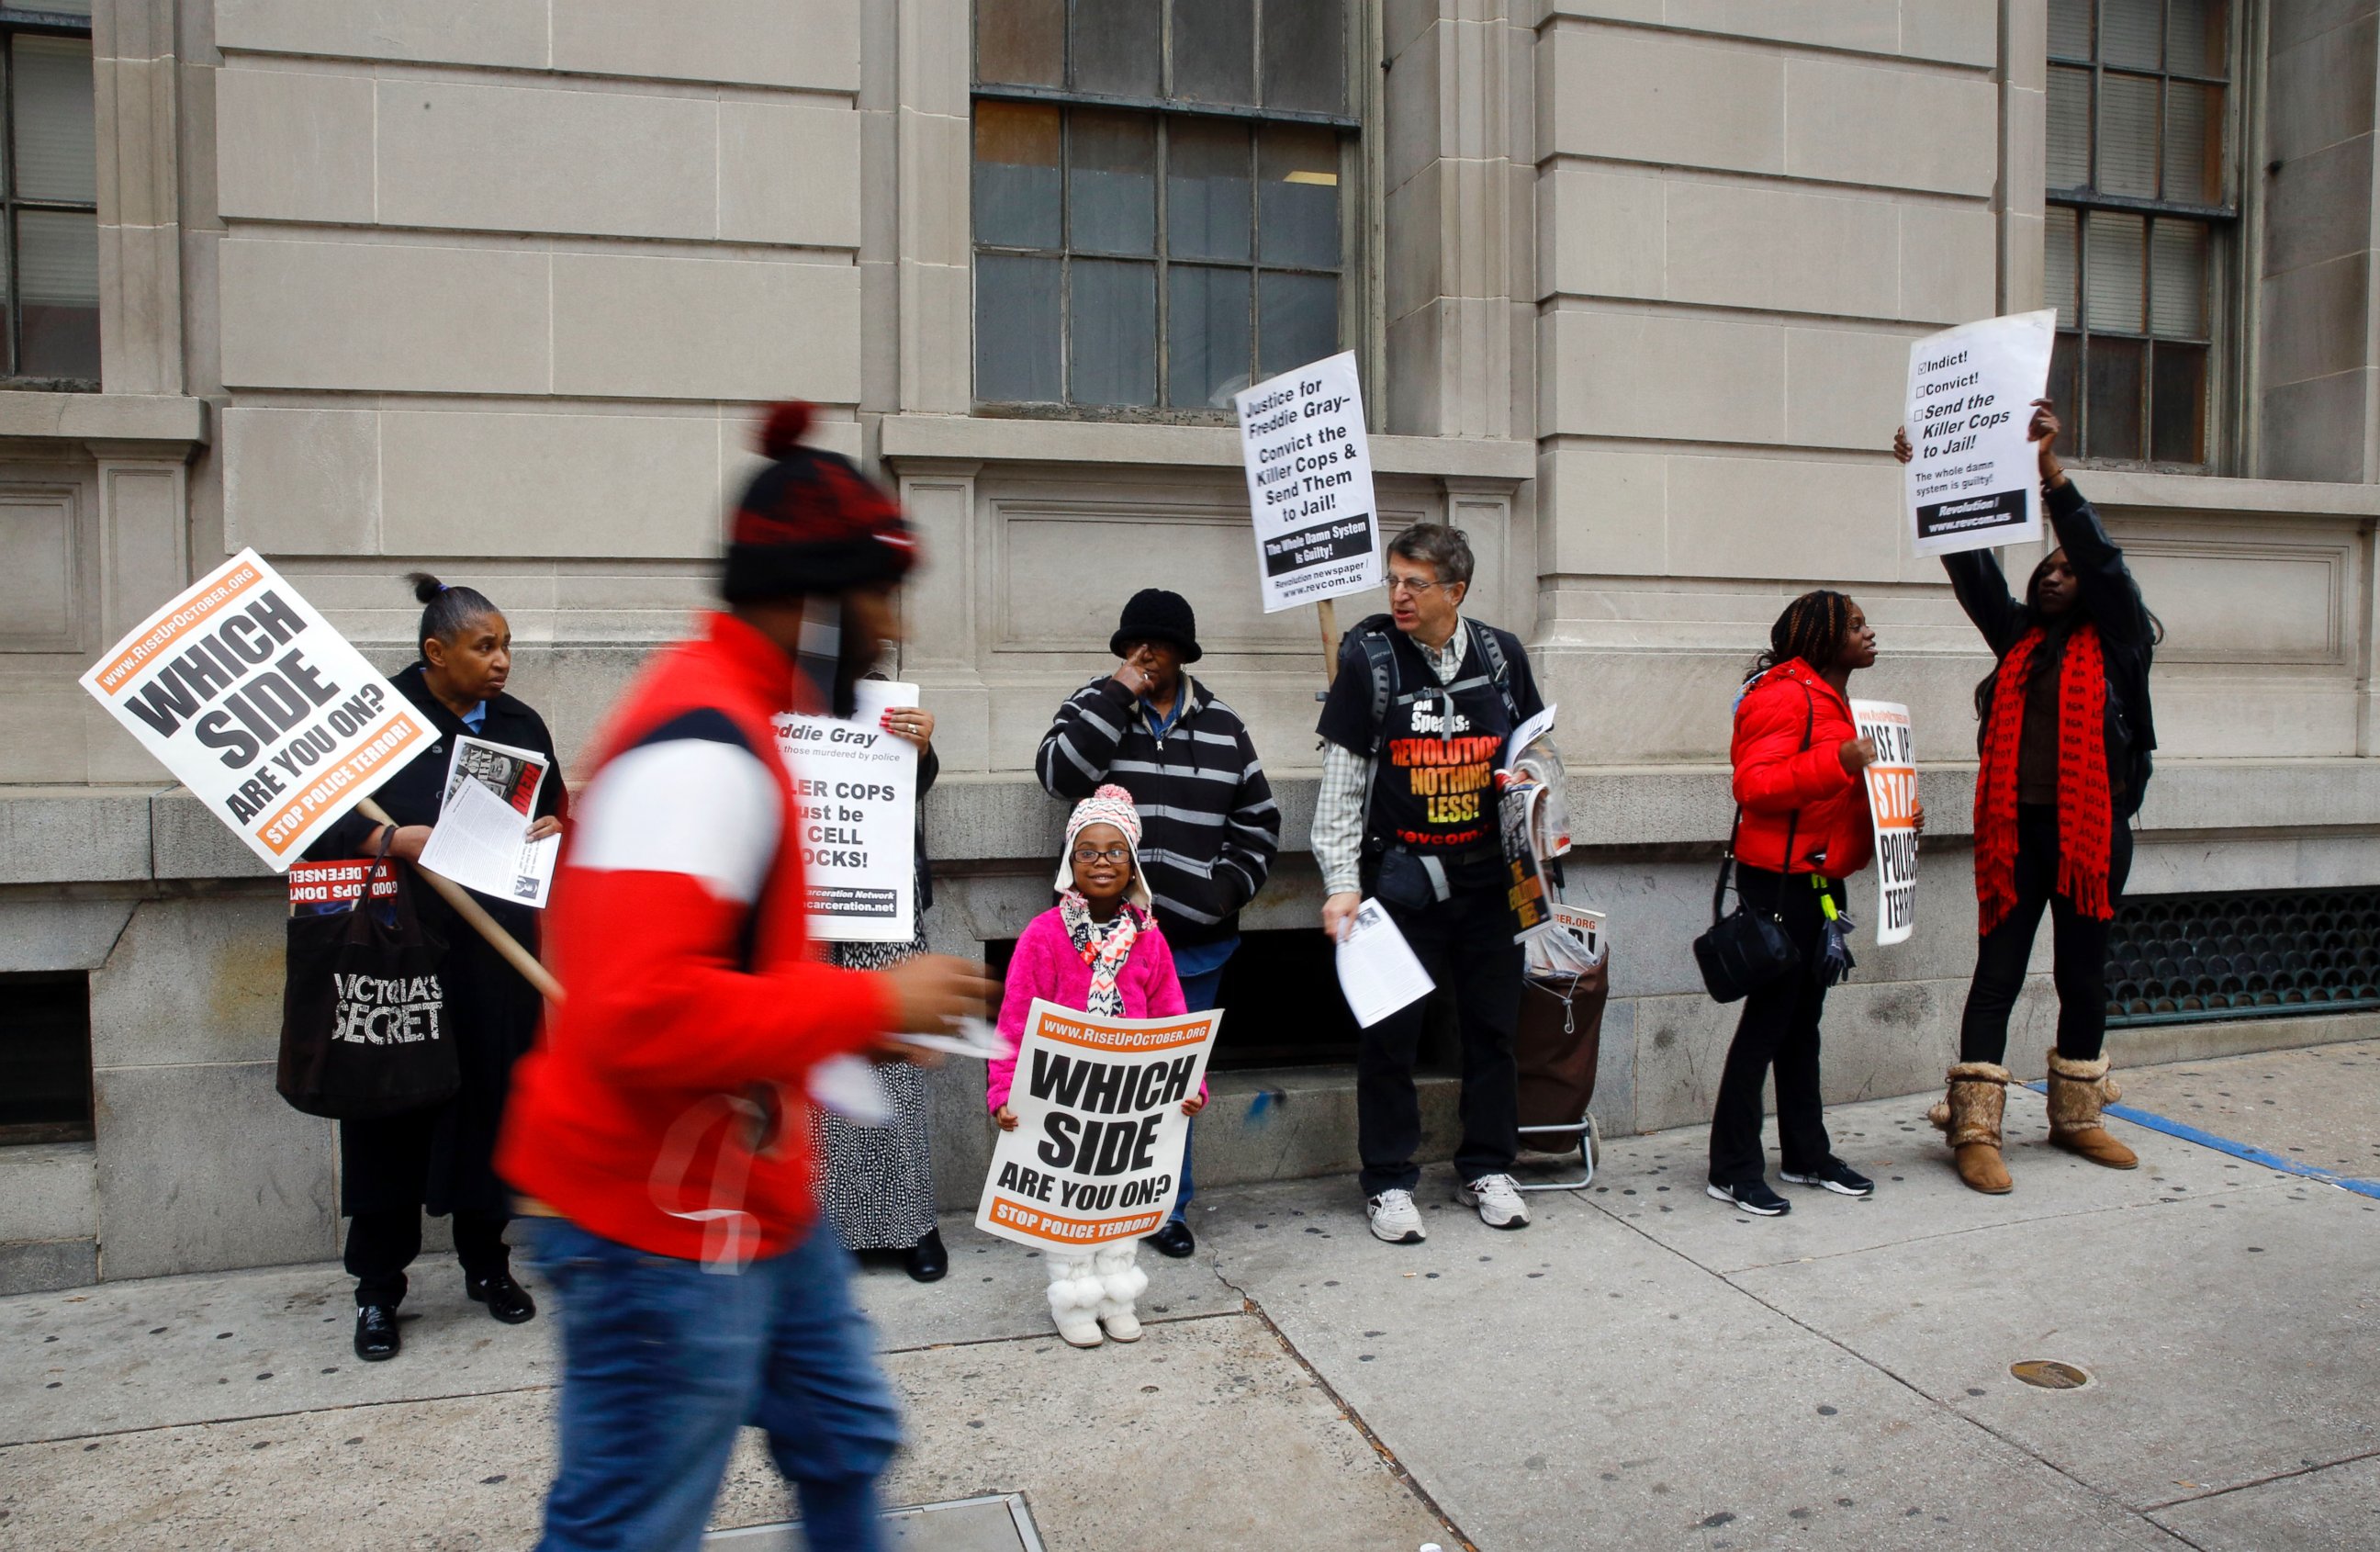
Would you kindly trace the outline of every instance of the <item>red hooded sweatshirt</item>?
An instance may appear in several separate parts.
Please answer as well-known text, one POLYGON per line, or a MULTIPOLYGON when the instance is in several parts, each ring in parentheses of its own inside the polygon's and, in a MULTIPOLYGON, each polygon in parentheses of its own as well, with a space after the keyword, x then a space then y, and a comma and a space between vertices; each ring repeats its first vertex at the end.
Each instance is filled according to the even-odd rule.
POLYGON ((1797 657, 1776 666, 1753 682, 1737 704, 1731 749, 1734 796, 1743 809, 1736 842, 1736 857, 1742 864, 1774 872, 1817 873, 1840 880, 1857 872, 1872 859, 1873 833, 1865 782, 1844 771, 1840 746, 1859 736, 1847 699, 1797 657), (1793 853, 1789 868, 1784 856, 1790 826, 1793 853))
POLYGON ((893 1003, 880 976, 827 966, 808 957, 795 790, 777 750, 771 718, 795 705, 795 668, 786 654, 757 630, 723 613, 709 616, 707 636, 667 649, 640 675, 598 739, 596 766, 579 798, 543 929, 547 958, 567 997, 551 1009, 538 1047, 516 1066, 496 1166, 516 1190, 597 1234, 656 1254, 733 1267, 787 1248, 814 1216, 803 1082, 817 1061, 867 1048, 893 1023, 893 1003))

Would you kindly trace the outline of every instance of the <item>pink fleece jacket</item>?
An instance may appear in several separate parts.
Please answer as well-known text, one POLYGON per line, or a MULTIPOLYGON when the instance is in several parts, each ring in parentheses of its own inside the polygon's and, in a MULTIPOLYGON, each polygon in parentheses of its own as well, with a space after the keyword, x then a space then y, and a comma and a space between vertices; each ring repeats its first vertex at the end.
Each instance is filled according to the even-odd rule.
MULTIPOLYGON (((1074 948, 1058 908, 1053 907, 1034 919, 1020 937, 1008 969, 998 1028, 1012 1047, 1021 1041, 1033 1000, 1038 997, 1070 1009, 1087 1010, 1091 970, 1074 948)), ((1140 929, 1118 980, 1125 1018, 1173 1017, 1187 1012, 1172 952, 1153 920, 1140 929)), ((1014 1055, 988 1062, 987 1106, 994 1112, 1008 1102, 1015 1064, 1014 1055)))

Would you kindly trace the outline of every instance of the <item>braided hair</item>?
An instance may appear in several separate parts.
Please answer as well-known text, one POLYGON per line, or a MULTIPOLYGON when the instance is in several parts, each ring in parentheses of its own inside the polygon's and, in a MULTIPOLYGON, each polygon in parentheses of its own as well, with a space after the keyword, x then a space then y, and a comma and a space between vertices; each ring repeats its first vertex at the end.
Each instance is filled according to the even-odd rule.
POLYGON ((1769 649, 1755 660, 1745 679, 1746 684, 1782 662, 1800 658, 1815 671, 1823 673, 1836 659, 1849 632, 1852 601, 1847 594, 1828 589, 1815 589, 1792 600, 1772 624, 1769 649))
POLYGON ((501 613, 491 599, 470 587, 449 587, 429 573, 418 572, 407 574, 416 599, 425 605, 415 637, 417 649, 431 637, 450 643, 459 638, 473 622, 501 613))

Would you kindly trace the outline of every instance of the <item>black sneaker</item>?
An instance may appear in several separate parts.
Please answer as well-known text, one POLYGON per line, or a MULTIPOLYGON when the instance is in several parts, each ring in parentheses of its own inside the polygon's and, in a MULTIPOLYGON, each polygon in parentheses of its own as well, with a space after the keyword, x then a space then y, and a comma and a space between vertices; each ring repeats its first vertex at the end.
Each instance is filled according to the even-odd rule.
POLYGON ((1791 1213, 1791 1204, 1769 1188, 1764 1179, 1730 1186, 1713 1182, 1706 1184, 1706 1194, 1713 1198, 1727 1202, 1745 1212, 1763 1217, 1779 1217, 1791 1213))
POLYGON ((1817 1186, 1833 1193, 1855 1198, 1865 1198, 1874 1194, 1875 1182, 1858 1173, 1838 1160, 1831 1160, 1815 1170, 1805 1172, 1780 1170, 1780 1179, 1800 1185, 1817 1186))

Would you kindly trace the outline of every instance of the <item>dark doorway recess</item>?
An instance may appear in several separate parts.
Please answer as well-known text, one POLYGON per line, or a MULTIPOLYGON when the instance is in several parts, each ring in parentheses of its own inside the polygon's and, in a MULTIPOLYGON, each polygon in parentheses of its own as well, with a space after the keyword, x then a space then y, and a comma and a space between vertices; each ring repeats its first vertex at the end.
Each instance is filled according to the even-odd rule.
POLYGON ((79 1141, 93 1136, 88 974, 72 973, 0 975, 0 1145, 79 1141))

